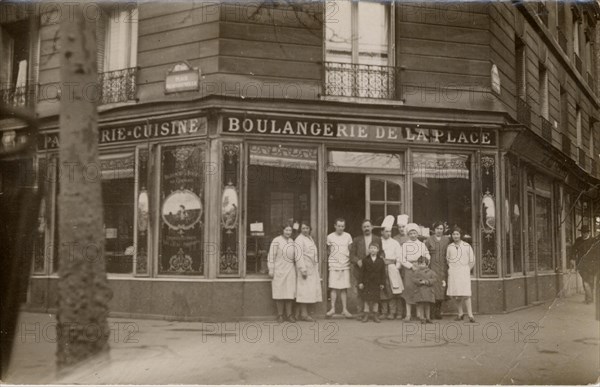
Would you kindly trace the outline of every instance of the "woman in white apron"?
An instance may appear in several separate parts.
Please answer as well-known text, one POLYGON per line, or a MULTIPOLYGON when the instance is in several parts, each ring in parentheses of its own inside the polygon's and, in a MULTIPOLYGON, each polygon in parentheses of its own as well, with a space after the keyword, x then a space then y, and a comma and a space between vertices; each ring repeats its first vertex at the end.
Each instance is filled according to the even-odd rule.
POLYGON ((456 300, 458 312, 458 316, 456 320, 460 321, 464 318, 462 302, 466 303, 467 312, 470 322, 475 322, 472 311, 471 296, 471 283, 470 272, 475 264, 475 259, 474 252, 471 245, 461 240, 463 233, 459 227, 454 227, 451 234, 452 241, 447 248, 447 253, 446 257, 448 264, 448 282, 447 295, 452 297, 456 300))
POLYGON ((318 253, 316 244, 310 234, 311 230, 311 226, 306 222, 301 222, 301 233, 296 237, 295 242, 297 246, 297 252, 300 256, 299 261, 302 261, 303 265, 297 264, 297 279, 296 302, 300 304, 300 320, 305 321, 314 321, 308 314, 307 305, 322 301, 322 294, 321 283, 318 268, 318 253))

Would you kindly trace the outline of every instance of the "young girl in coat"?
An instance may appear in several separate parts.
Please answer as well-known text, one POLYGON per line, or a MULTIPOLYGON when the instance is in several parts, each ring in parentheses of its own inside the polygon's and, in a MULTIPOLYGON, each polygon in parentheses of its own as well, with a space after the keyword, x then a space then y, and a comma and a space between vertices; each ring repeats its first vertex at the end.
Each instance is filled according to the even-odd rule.
POLYGON ((371 242, 369 246, 369 255, 362 260, 362 265, 359 280, 359 288, 362 292, 362 297, 365 304, 364 309, 364 314, 362 322, 366 323, 371 316, 374 322, 379 323, 380 320, 377 314, 378 310, 378 304, 380 300, 380 292, 384 289, 387 276, 386 269, 386 265, 379 252, 379 247, 377 243, 371 242))
POLYGON ((435 272, 428 267, 429 262, 428 259, 422 256, 417 261, 417 270, 414 272, 413 279, 415 287, 414 290, 413 299, 417 305, 417 316, 421 321, 421 323, 431 323, 430 316, 430 308, 433 303, 435 303, 435 297, 434 286, 437 280, 437 276, 435 272))

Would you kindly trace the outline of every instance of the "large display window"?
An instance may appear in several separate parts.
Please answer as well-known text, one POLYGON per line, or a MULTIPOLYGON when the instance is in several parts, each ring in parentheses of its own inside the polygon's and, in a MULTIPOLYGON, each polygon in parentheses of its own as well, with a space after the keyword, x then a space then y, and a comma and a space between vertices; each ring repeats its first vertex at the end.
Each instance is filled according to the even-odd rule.
POLYGON ((199 143, 193 144, 187 144, 165 145, 161 147, 160 160, 159 216, 158 259, 158 274, 191 275, 204 275, 205 268, 204 249, 204 233, 205 227, 204 216, 205 212, 204 199, 206 174, 204 173, 205 163, 205 146, 199 143))
POLYGON ((449 227, 456 225, 462 228, 466 234, 465 239, 472 240, 472 213, 471 170, 472 156, 463 154, 447 154, 414 152, 411 171, 412 175, 413 221, 430 229, 435 221, 445 222, 449 227))
POLYGON ((299 231, 299 222, 304 221, 309 222, 314 230, 316 226, 316 206, 317 184, 316 178, 317 162, 317 148, 306 147, 302 146, 251 144, 247 147, 249 155, 247 172, 246 245, 246 273, 250 275, 264 275, 268 274, 267 259, 267 254, 271 240, 281 234, 281 226, 288 223, 294 225, 294 233, 292 237, 296 237, 299 231))

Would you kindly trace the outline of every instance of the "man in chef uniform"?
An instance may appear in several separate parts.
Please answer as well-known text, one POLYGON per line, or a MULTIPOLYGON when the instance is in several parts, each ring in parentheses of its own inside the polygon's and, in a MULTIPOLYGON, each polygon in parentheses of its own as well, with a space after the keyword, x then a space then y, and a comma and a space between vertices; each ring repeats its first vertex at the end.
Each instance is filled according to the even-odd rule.
POLYGON ((399 242, 391 237, 391 231, 396 217, 389 215, 384 219, 382 224, 381 239, 381 244, 384 255, 384 260, 386 267, 388 279, 385 291, 387 301, 382 300, 382 312, 384 315, 387 311, 387 319, 402 318, 402 303, 400 295, 404 288, 398 267, 400 266, 401 258, 401 246, 399 242))

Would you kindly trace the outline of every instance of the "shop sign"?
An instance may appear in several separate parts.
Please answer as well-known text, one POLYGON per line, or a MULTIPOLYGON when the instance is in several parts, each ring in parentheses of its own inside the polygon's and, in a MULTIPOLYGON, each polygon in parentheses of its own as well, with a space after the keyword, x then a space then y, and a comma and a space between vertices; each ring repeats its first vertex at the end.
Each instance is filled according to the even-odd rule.
POLYGON ((492 129, 456 127, 445 127, 423 124, 384 125, 309 119, 308 120, 251 116, 225 116, 223 120, 223 132, 227 134, 249 134, 296 137, 364 141, 403 143, 423 143, 457 145, 497 146, 496 131, 492 129))
MULTIPOLYGON (((207 121, 206 117, 192 117, 194 118, 176 119, 148 120, 99 128, 99 142, 101 145, 159 138, 195 136, 203 136, 207 134, 207 121)), ((59 133, 46 133, 39 136, 38 143, 38 149, 55 149, 59 147, 59 133)))

